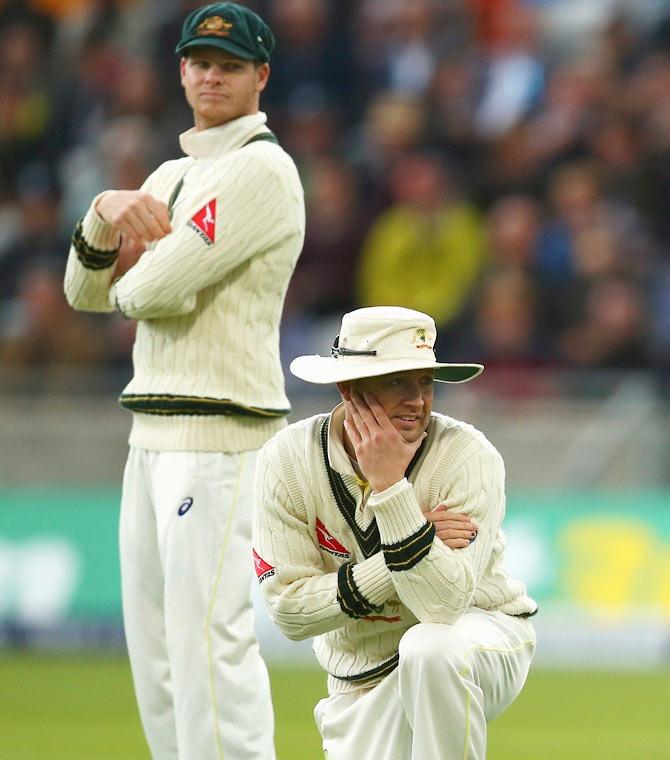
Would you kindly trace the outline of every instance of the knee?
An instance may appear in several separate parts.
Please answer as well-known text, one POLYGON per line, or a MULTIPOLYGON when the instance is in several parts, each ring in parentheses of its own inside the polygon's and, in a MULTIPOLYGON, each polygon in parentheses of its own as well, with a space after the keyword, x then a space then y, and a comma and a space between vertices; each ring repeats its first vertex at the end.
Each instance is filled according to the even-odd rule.
POLYGON ((443 624, 428 624, 416 624, 404 634, 399 644, 399 668, 428 668, 428 672, 444 671, 445 667, 455 672, 460 672, 467 663, 467 656, 471 649, 471 645, 467 638, 455 626, 443 624))

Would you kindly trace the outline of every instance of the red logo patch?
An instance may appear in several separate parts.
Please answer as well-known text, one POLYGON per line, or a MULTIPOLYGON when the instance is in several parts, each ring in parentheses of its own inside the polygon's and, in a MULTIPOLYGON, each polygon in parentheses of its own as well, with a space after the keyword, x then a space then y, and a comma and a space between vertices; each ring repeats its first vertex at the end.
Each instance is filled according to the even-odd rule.
POLYGON ((259 582, 262 582, 269 577, 273 576, 275 573, 275 569, 259 556, 255 550, 253 550, 254 565, 259 582))
POLYGON ((192 228, 203 240, 208 245, 214 244, 215 240, 216 208, 216 198, 214 198, 196 213, 188 223, 188 226, 192 228))
POLYGON ((351 553, 330 534, 322 522, 317 519, 316 526, 317 535, 319 546, 328 552, 338 557, 347 558, 347 559, 351 557, 351 553))

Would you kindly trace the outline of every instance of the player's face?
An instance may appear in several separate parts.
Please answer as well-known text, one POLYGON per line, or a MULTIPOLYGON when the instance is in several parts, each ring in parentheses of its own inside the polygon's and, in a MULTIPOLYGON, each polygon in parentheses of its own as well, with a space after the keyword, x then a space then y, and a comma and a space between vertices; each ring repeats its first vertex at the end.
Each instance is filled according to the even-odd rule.
POLYGON ((407 442, 415 442, 428 427, 433 404, 433 370, 412 370, 376 377, 351 381, 351 388, 361 393, 368 392, 375 397, 395 427, 407 442))
POLYGON ((258 65, 251 61, 238 58, 218 48, 207 46, 197 46, 186 58, 182 58, 180 66, 182 84, 188 102, 193 111, 196 128, 200 130, 221 125, 239 117, 257 112, 259 105, 259 94, 266 86, 269 74, 269 64, 258 65))

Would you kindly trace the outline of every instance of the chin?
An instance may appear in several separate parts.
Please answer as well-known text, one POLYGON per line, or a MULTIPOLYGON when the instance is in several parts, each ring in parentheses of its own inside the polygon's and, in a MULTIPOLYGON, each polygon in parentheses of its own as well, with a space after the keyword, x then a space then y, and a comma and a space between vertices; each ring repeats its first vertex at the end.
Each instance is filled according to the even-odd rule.
POLYGON ((424 431, 423 427, 416 430, 400 430, 398 431, 406 442, 410 444, 416 442, 420 438, 424 431))

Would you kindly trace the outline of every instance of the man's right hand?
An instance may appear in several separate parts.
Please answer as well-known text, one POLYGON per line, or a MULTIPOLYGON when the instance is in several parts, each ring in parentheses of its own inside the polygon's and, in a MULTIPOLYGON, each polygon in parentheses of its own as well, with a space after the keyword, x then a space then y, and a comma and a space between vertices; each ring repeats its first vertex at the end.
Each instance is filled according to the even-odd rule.
POLYGON ((119 252, 114 273, 116 277, 121 277, 139 261, 140 257, 145 251, 145 245, 122 234, 119 252))
POLYGON ((98 215, 107 223, 112 225, 118 229, 127 237, 139 241, 151 242, 162 239, 172 231, 166 204, 147 193, 141 191, 113 190, 102 194, 96 203, 95 209, 98 215))

